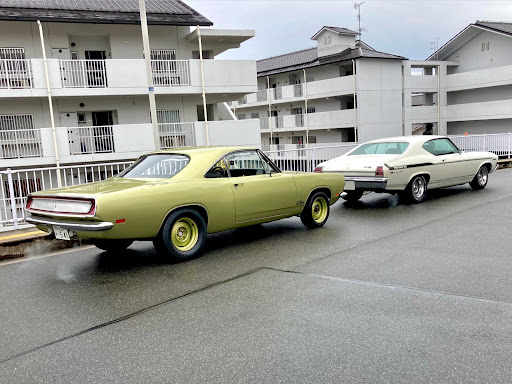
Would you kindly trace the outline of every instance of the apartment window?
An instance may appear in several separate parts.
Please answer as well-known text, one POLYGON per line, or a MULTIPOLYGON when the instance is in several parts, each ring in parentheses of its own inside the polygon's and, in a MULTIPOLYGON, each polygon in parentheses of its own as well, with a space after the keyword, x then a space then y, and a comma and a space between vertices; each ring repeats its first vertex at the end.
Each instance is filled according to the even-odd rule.
POLYGON ((150 59, 153 60, 176 60, 176 57, 175 50, 151 50, 150 53, 150 59))
POLYGON ((309 144, 313 144, 317 143, 317 141, 316 136, 309 136, 308 138, 309 144))
POLYGON ((303 136, 292 136, 292 144, 302 144, 304 143, 303 138, 303 136))
POLYGON ((246 115, 244 114, 238 114, 238 120, 242 120, 246 119, 246 115))
POLYGON ((77 51, 72 51, 70 52, 71 60, 77 60, 79 59, 79 55, 77 51))
POLYGON ((259 119, 259 113, 257 112, 255 113, 251 113, 251 119, 259 119))
POLYGON ((311 113, 315 113, 316 109, 315 107, 308 107, 307 109, 307 113, 309 114, 311 113))
POLYGON ((25 55, 24 48, 0 48, 0 59, 5 59, 18 60, 25 59, 25 55))
POLYGON ((41 145, 40 130, 34 128, 33 120, 33 116, 29 114, 23 115, 0 115, 0 158, 14 158, 37 157, 42 156, 41 145))
POLYGON ((157 120, 159 124, 165 124, 180 123, 180 115, 179 110, 157 110, 157 120))
MULTIPOLYGON (((204 59, 212 59, 213 57, 212 53, 209 51, 202 51, 203 60, 204 59)), ((195 59, 200 59, 199 51, 192 51, 192 58, 195 59)))

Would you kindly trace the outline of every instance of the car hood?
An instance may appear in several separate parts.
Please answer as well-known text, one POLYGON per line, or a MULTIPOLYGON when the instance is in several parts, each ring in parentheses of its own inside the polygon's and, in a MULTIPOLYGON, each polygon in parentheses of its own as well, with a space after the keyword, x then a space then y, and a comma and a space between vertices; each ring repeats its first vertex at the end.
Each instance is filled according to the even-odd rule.
POLYGON ((63 196, 80 197, 92 197, 96 195, 100 195, 129 190, 132 189, 159 184, 168 180, 169 179, 133 179, 117 177, 113 177, 103 181, 95 182, 68 187, 47 190, 33 193, 34 196, 58 196, 65 197, 63 196))
POLYGON ((346 156, 342 156, 319 165, 323 167, 323 172, 339 172, 346 173, 369 174, 374 174, 377 166, 382 165, 388 161, 400 155, 392 154, 394 155, 368 155, 346 156))

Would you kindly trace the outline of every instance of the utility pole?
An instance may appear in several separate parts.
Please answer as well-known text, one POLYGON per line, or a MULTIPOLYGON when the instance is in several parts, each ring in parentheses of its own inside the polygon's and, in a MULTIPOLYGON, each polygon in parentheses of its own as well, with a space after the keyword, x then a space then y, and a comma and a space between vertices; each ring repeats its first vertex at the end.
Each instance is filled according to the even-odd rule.
POLYGON ((360 7, 366 2, 362 2, 360 3, 354 3, 354 9, 357 9, 358 11, 358 26, 359 40, 361 40, 362 29, 361 26, 361 16, 360 7))
POLYGON ((433 50, 434 50, 434 54, 433 59, 436 61, 438 61, 438 49, 439 45, 440 37, 437 37, 433 40, 435 41, 430 42, 430 49, 433 50))

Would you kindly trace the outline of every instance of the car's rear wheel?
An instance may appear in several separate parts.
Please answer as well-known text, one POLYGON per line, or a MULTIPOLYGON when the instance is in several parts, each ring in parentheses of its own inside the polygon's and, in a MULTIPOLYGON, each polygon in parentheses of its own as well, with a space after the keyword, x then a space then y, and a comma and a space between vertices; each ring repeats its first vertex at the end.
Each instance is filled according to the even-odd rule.
POLYGON ((189 260, 199 256, 206 240, 206 224, 204 219, 195 209, 181 209, 172 213, 166 220, 158 236, 154 241, 154 245, 157 251, 167 256, 171 261, 176 262, 189 260))
POLYGON ((329 200, 325 193, 321 192, 316 192, 309 198, 303 211, 300 216, 302 223, 309 228, 315 228, 323 226, 327 220, 329 216, 330 211, 329 200))
POLYGON ((92 242, 97 248, 110 252, 123 250, 129 247, 133 242, 133 240, 127 239, 93 239, 92 242))
POLYGON ((485 188, 487 184, 488 180, 488 168, 484 165, 479 168, 479 169, 477 173, 473 179, 470 183, 471 188, 475 190, 477 190, 485 188))
POLYGON ((343 196, 341 197, 345 200, 350 203, 354 203, 358 201, 362 196, 364 192, 362 191, 349 191, 343 196))
POLYGON ((425 200, 427 192, 427 183, 424 176, 419 175, 414 177, 410 182, 406 188, 400 195, 401 198, 404 198, 407 202, 415 204, 423 202, 425 200))

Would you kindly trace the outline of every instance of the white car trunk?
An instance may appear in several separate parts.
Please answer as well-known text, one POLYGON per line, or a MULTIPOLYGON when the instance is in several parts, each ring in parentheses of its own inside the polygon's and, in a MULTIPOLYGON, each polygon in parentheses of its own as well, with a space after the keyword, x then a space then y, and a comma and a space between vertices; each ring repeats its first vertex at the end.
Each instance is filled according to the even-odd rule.
POLYGON ((323 170, 324 172, 335 171, 341 172, 347 176, 374 176, 377 166, 382 165, 391 159, 397 156, 396 154, 390 154, 388 155, 363 155, 343 156, 326 163, 323 170))

